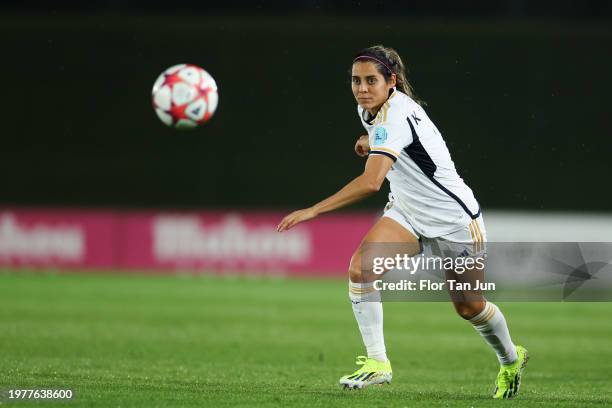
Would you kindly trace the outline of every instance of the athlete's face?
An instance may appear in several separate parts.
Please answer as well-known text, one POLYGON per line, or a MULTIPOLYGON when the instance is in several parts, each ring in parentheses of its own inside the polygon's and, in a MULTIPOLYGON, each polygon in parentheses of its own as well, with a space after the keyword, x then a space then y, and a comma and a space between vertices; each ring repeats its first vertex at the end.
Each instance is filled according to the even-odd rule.
POLYGON ((385 80, 384 76, 378 72, 375 64, 369 61, 356 61, 352 67, 352 91, 358 104, 372 114, 375 114, 388 98, 390 89, 396 85, 395 75, 393 74, 388 84, 385 80))

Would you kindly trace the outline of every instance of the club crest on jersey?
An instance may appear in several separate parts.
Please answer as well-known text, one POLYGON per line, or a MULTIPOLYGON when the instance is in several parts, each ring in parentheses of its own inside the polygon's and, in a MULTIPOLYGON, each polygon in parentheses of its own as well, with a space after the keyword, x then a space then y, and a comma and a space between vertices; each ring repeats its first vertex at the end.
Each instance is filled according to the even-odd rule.
POLYGON ((374 145, 381 145, 385 143, 387 139, 388 135, 386 129, 383 127, 376 127, 374 131, 374 145))

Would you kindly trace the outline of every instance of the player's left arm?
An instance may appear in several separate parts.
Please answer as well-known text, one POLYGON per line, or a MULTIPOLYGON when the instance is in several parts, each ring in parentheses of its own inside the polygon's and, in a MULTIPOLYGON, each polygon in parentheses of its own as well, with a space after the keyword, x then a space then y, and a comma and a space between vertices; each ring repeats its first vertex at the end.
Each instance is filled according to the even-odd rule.
POLYGON ((362 174, 354 179, 336 193, 331 196, 308 208, 295 211, 285 217, 277 227, 277 231, 281 232, 289 229, 301 222, 309 220, 321 214, 335 210, 349 205, 355 202, 360 201, 379 191, 384 181, 387 174, 394 162, 391 158, 384 155, 370 155, 367 160, 364 171, 362 174))

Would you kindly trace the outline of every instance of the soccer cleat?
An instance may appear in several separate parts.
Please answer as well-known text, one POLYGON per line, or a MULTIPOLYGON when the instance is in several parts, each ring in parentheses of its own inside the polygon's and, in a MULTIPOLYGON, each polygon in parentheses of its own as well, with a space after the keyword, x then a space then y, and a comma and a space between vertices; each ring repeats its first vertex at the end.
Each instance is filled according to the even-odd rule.
POLYGON ((516 345, 516 349, 518 357, 516 361, 509 365, 501 365, 496 381, 496 387, 494 393, 493 398, 498 399, 510 399, 514 397, 518 394, 521 382, 522 373, 527 364, 529 358, 527 350, 524 347, 516 345))
POLYGON ((340 385, 349 389, 359 389, 376 384, 390 383, 392 378, 392 370, 390 362, 391 361, 383 362, 363 356, 358 356, 355 364, 363 366, 353 373, 342 377, 339 381, 340 385))

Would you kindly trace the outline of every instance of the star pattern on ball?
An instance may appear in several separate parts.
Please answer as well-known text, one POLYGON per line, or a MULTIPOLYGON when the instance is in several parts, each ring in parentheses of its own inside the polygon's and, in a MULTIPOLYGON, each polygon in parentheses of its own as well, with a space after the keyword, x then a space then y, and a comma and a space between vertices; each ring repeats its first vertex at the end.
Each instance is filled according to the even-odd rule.
POLYGON ((173 101, 172 103, 169 112, 172 115, 174 124, 175 123, 181 119, 188 119, 188 118, 185 112, 188 106, 188 104, 176 105, 173 101))
POLYGON ((176 83, 183 82, 183 80, 179 75, 180 70, 176 72, 171 74, 165 74, 165 77, 163 82, 161 86, 162 87, 167 85, 171 87, 176 83))

